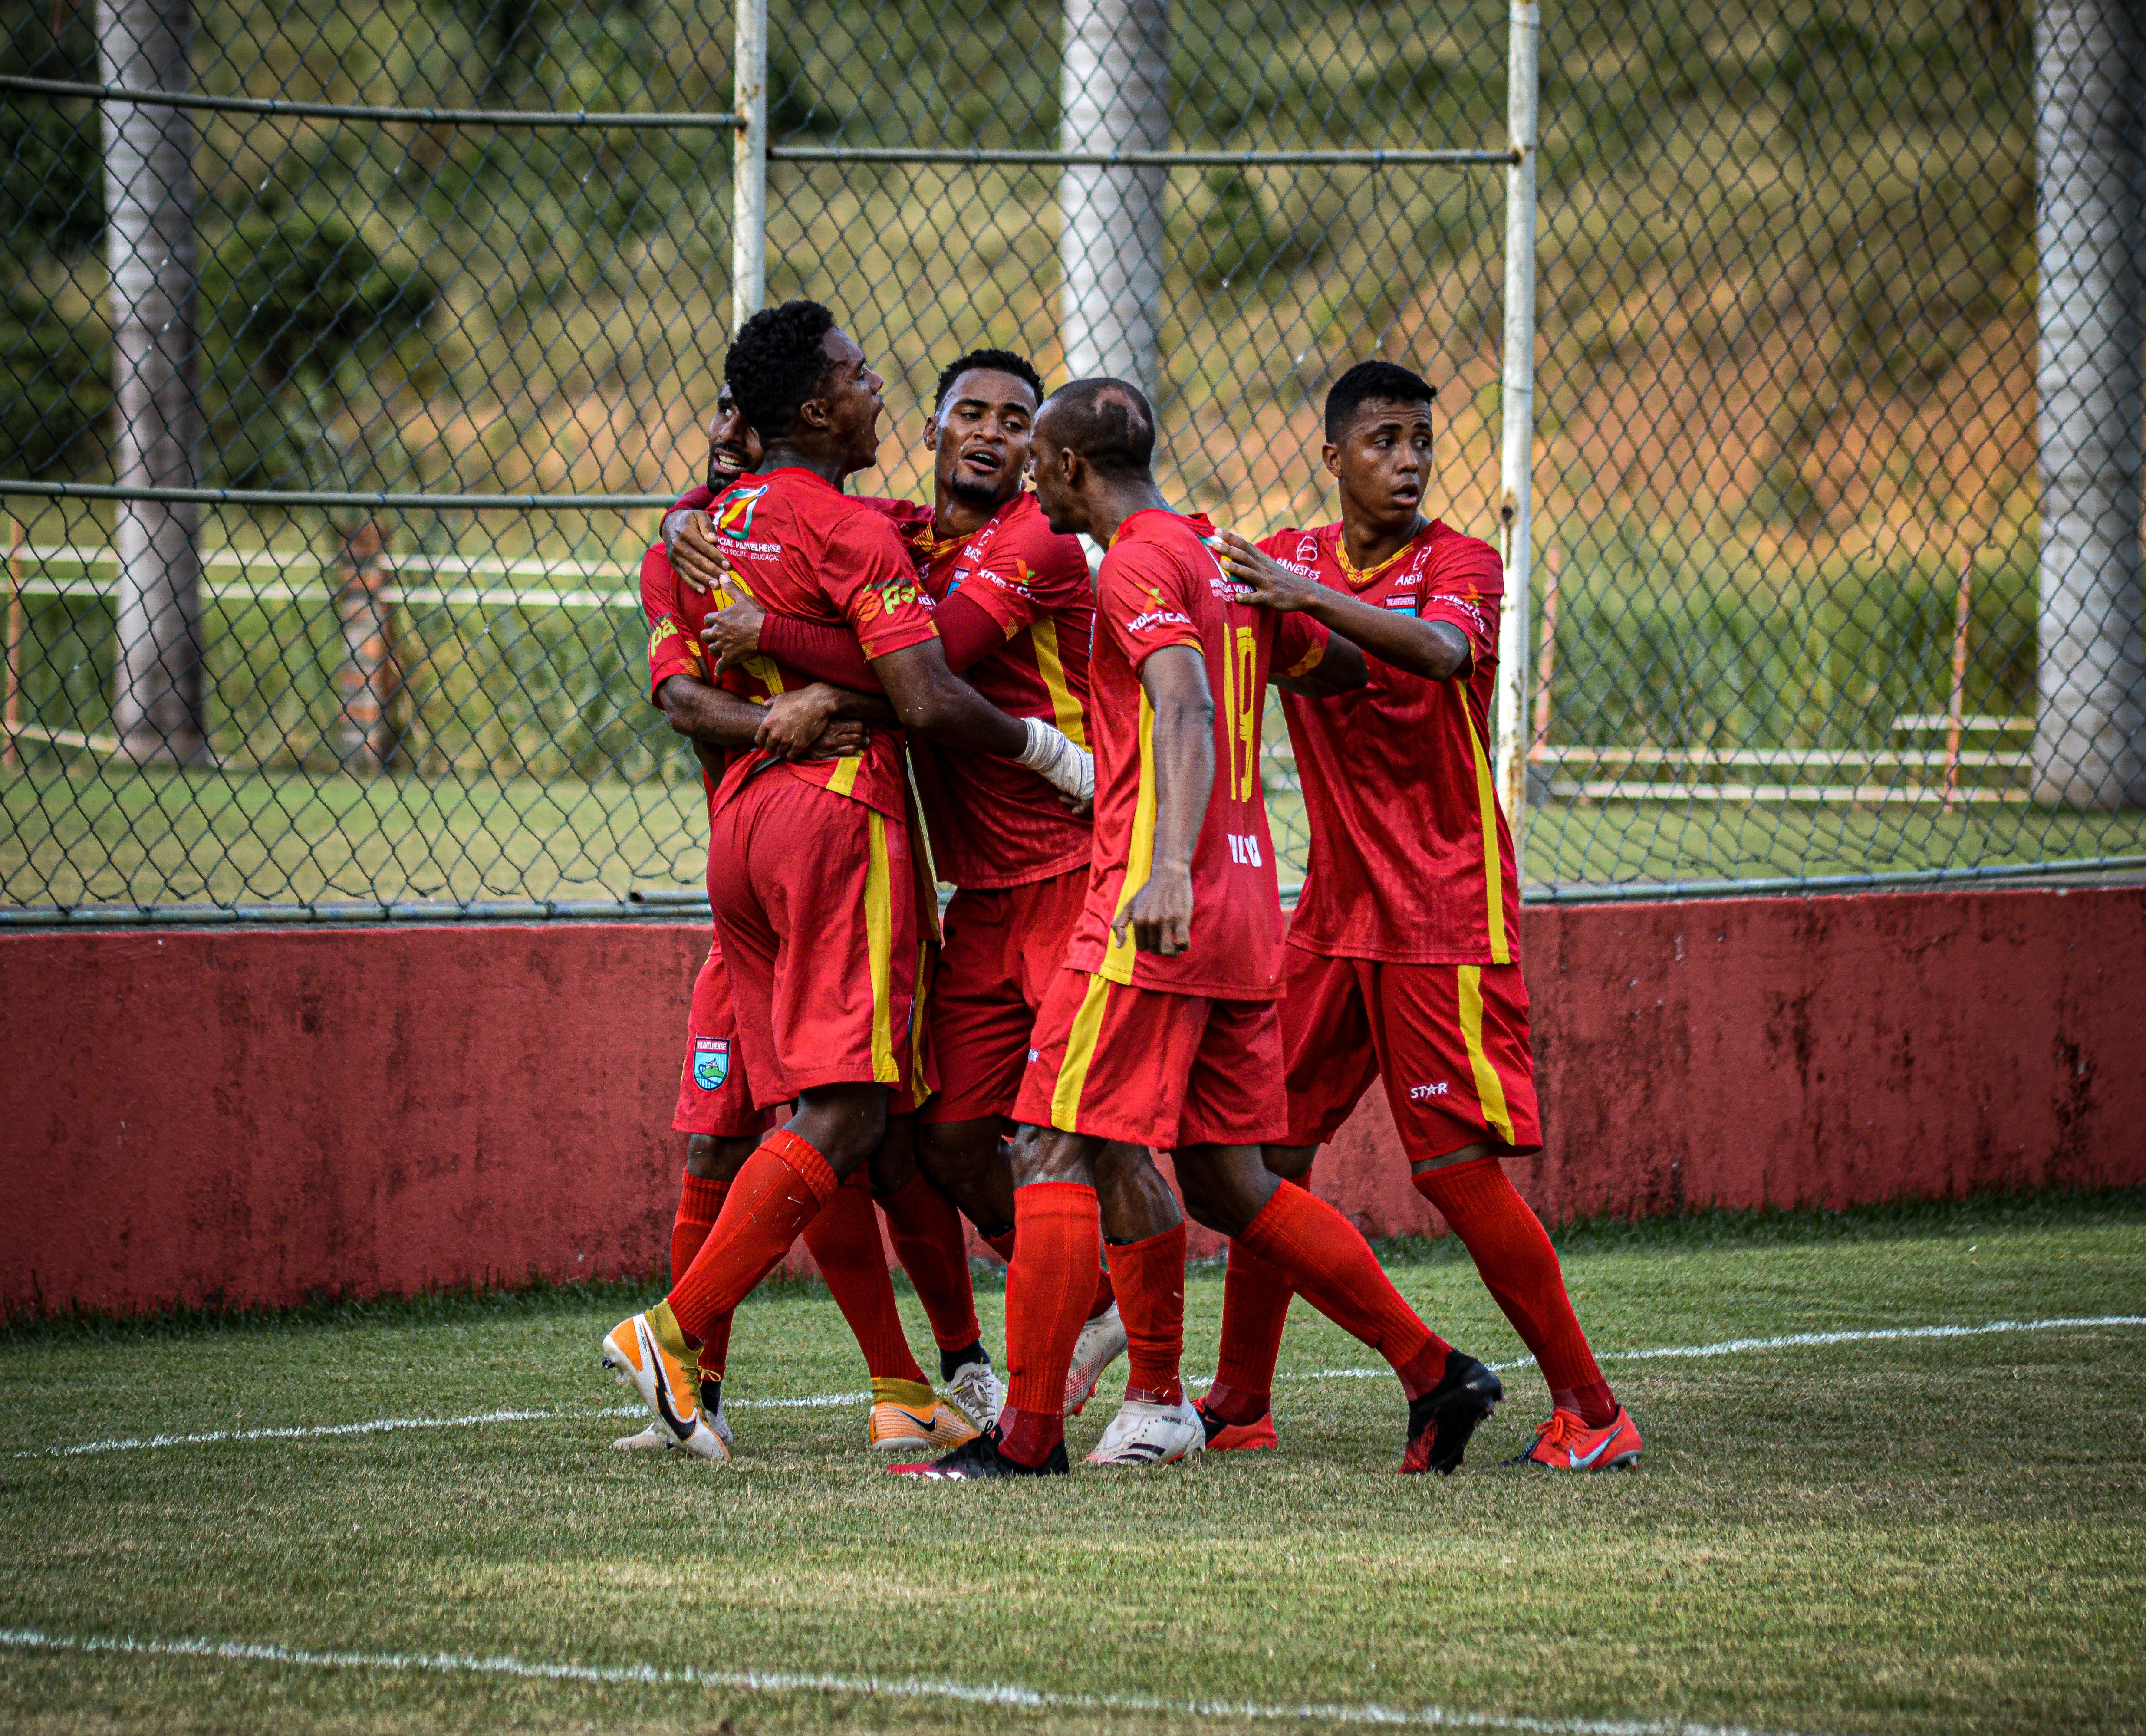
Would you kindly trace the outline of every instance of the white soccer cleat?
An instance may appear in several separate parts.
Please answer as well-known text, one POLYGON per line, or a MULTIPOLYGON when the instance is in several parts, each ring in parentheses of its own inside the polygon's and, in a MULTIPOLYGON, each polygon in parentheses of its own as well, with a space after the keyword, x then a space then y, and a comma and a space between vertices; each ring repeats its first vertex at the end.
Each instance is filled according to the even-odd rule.
POLYGON ((1066 1380, 1062 1414, 1068 1416, 1079 1414, 1094 1391, 1099 1378, 1110 1364, 1127 1349, 1128 1338, 1115 1300, 1104 1313, 1086 1321, 1077 1338, 1066 1380))
POLYGON ((711 1425, 698 1401, 697 1372, 666 1305, 659 1304, 656 1309, 628 1317, 605 1336, 601 1359, 620 1384, 632 1386, 655 1414, 657 1426, 681 1449, 696 1458, 720 1463, 730 1456, 724 1434, 711 1425), (667 1334, 678 1341, 667 1346, 661 1339, 667 1334))
MULTIPOLYGON (((660 1422, 652 1424, 638 1433, 618 1438, 611 1444, 613 1450, 631 1451, 659 1450, 675 1448, 678 1444, 660 1422)), ((706 1404, 706 1383, 703 1383, 703 1415, 727 1449, 734 1444, 733 1434, 723 1410, 723 1402, 719 1395, 711 1410, 706 1404)))
POLYGON ((1174 1404, 1162 1404, 1126 1399, 1087 1459, 1088 1464, 1137 1468, 1175 1463, 1205 1447, 1205 1428, 1195 1406, 1185 1399, 1174 1404))
POLYGON ((996 1424, 1005 1401, 1004 1389, 991 1364, 984 1360, 961 1364, 946 1384, 942 1401, 961 1413, 981 1434, 996 1424))

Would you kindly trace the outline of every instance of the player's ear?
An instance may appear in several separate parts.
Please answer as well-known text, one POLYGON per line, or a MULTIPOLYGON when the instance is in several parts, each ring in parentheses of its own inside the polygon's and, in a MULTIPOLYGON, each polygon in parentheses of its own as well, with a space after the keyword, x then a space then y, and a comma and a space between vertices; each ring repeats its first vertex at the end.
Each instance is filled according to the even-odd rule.
POLYGON ((1334 443, 1329 442, 1322 444, 1321 452, 1322 461, 1328 472, 1338 479, 1340 475, 1340 448, 1334 443))
POLYGON ((938 419, 936 413, 926 418, 922 441, 922 446, 925 450, 936 451, 938 441, 939 430, 938 419))

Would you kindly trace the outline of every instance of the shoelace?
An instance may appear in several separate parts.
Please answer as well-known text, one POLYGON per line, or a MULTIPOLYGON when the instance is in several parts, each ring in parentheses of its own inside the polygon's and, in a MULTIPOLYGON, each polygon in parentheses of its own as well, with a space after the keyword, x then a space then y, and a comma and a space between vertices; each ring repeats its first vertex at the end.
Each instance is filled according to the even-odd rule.
POLYGON ((1585 1442, 1590 1432, 1576 1413, 1555 1409, 1550 1419, 1537 1425, 1537 1443, 1539 1446, 1570 1449, 1585 1442))

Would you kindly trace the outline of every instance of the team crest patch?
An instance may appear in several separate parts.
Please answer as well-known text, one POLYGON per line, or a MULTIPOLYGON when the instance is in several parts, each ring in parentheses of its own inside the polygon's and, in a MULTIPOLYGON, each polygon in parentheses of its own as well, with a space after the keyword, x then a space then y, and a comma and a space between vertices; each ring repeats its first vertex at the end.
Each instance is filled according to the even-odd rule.
POLYGON ((696 1037, 694 1040, 693 1076, 696 1085, 704 1091, 716 1091, 726 1082, 730 1069, 730 1040, 720 1038, 696 1037))
POLYGON ((715 530, 735 540, 744 541, 749 538, 752 520, 758 501, 767 493, 770 485, 764 484, 756 487, 735 490, 717 502, 711 513, 715 530))

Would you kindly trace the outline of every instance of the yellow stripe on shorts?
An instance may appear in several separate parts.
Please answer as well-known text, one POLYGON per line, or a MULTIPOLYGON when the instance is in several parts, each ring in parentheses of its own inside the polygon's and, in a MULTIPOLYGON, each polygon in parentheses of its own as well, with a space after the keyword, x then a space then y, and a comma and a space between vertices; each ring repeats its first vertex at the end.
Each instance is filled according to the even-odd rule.
POLYGON ((873 1000, 871 1055, 874 1081, 891 1085, 901 1083, 895 1057, 891 1011, 891 871, 884 816, 868 810, 868 861, 864 896, 868 956, 873 1000))
POLYGON ((861 756, 850 756, 837 761, 826 786, 832 793, 845 796, 851 796, 861 764, 861 756))
POLYGON ((1458 1003, 1460 1025, 1479 1100, 1487 1125, 1509 1145, 1517 1145, 1501 1080, 1484 1048, 1482 1035, 1484 1005, 1481 987, 1482 966, 1462 965, 1458 968, 1458 1003))
POLYGON ((1059 1130, 1074 1133, 1082 1094, 1093 1061, 1111 985, 1110 980, 1099 974, 1090 975, 1087 991, 1073 1021, 1068 1037, 1066 1053, 1055 1084, 1051 1105, 1051 1125, 1059 1130))

